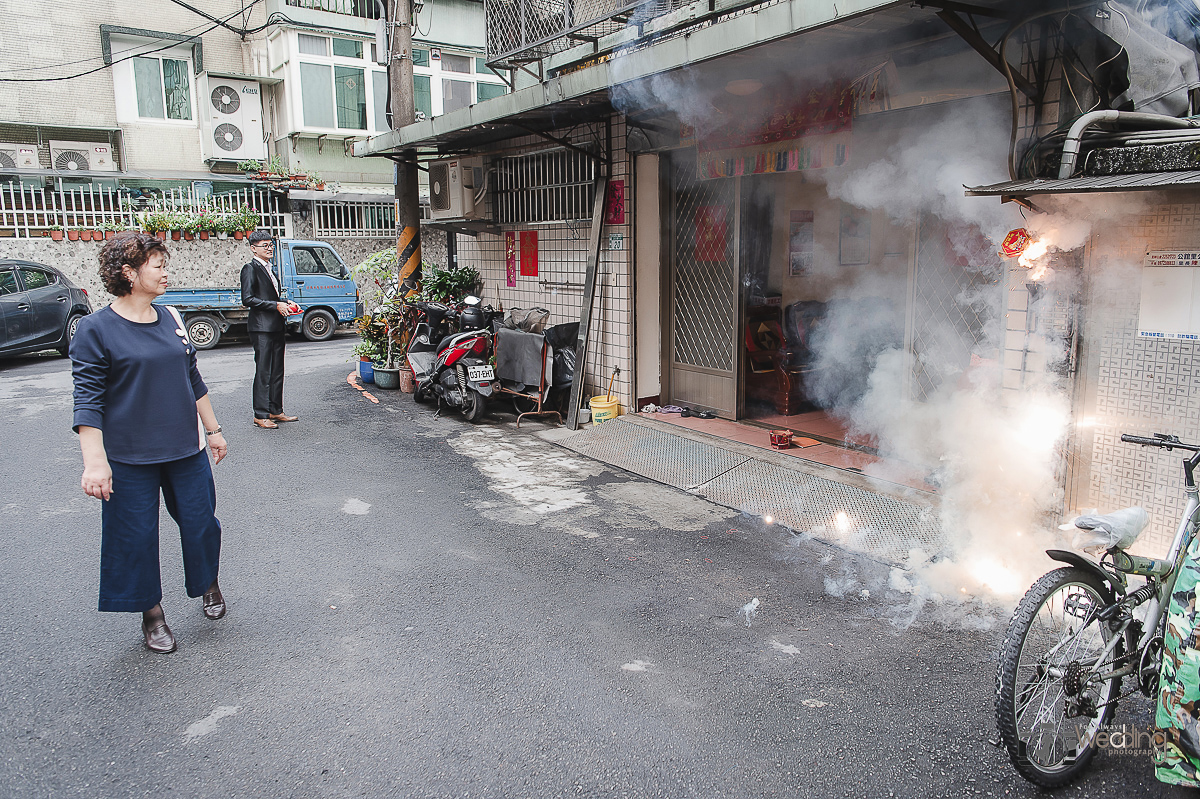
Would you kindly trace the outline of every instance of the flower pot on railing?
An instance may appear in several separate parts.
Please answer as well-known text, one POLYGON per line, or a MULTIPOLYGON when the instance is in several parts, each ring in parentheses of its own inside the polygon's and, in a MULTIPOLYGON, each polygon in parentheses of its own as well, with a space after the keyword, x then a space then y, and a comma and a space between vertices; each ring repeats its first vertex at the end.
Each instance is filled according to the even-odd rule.
POLYGON ((182 234, 181 230, 171 230, 170 233, 172 241, 177 241, 181 240, 182 234))
POLYGON ((210 237, 209 231, 205 230, 198 231, 198 236, 200 240, 207 241, 210 237))
POLYGON ((193 241, 195 238, 195 234, 190 231, 184 231, 183 236, 184 240, 189 241, 193 241))
POLYGON ((64 231, 60 229, 56 230, 50 230, 49 233, 50 236, 53 241, 62 241, 64 237, 64 231))
POLYGON ((217 240, 226 240, 228 237, 228 233, 225 231, 217 231, 217 240))
POLYGON ((83 229, 78 232, 79 240, 87 242, 92 240, 92 231, 89 229, 83 229))
POLYGON ((234 240, 242 240, 244 236, 244 231, 238 230, 233 232, 234 240))
POLYGON ((104 234, 105 240, 112 240, 115 236, 115 231, 111 230, 106 230, 104 234))
POLYGON ((92 231, 92 240, 97 242, 101 242, 105 240, 105 231, 97 229, 92 231))
POLYGON ((80 237, 80 231, 76 230, 68 230, 67 233, 67 237, 69 241, 78 241, 80 237))
POLYGON ((157 231, 154 235, 160 240, 166 240, 166 231, 157 231))

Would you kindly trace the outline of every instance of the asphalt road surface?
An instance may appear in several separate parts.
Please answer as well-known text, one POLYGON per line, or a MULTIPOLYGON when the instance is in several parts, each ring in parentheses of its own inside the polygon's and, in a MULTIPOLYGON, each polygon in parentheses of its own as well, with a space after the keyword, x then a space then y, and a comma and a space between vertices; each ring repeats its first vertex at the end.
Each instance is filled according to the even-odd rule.
MULTIPOLYGON (((3 535, 0 665, 0 795, 7 797, 731 797, 1038 796, 996 746, 991 696, 1001 625, 987 608, 910 607, 909 598, 886 589, 887 568, 579 456, 538 437, 554 431, 495 412, 479 426, 435 415, 398 392, 366 391, 349 381, 352 338, 343 333, 330 342, 288 344, 285 410, 302 418, 270 432, 251 425, 252 353, 246 344, 225 344, 199 358, 232 453, 215 471, 224 533, 221 582, 230 609, 225 619, 210 622, 184 593, 177 530, 162 516, 164 607, 180 648, 166 657, 144 650, 137 615, 96 612, 101 505, 80 490, 81 458, 72 432, 69 361, 49 356, 0 361, 0 525, 3 535), (757 616, 738 612, 757 597, 757 616)), ((1183 796, 1154 780, 1149 756, 1101 752, 1085 779, 1061 793, 1070 796, 1183 796)), ((1116 721, 1146 728, 1151 705, 1135 697, 1124 701, 1116 721)))

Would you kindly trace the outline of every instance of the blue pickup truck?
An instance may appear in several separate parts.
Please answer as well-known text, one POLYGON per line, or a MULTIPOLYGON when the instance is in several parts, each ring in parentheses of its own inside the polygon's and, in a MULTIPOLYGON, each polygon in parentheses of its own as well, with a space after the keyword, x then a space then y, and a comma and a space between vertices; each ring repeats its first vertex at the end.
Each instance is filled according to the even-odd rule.
MULTIPOLYGON (((362 315, 363 307, 357 286, 341 258, 331 246, 323 242, 288 239, 279 239, 272 262, 272 268, 279 281, 283 298, 299 305, 301 312, 287 317, 289 332, 300 333, 310 341, 324 341, 332 336, 338 324, 347 323, 362 315)), ((198 350, 210 349, 217 344, 223 334, 233 328, 244 330, 248 311, 241 303, 240 287, 225 288, 188 288, 168 289, 155 303, 175 306, 183 316, 191 341, 198 350)))

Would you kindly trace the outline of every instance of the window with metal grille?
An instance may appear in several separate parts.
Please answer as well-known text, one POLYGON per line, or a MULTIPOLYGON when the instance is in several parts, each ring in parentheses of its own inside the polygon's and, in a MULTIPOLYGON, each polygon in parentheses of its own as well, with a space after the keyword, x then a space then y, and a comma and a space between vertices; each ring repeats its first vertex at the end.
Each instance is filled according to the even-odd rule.
POLYGON ((396 231, 396 223, 394 203, 390 202, 366 203, 343 203, 328 201, 314 201, 314 234, 318 237, 388 238, 394 236, 396 231))
POLYGON ((517 224, 590 219, 596 169, 595 159, 584 153, 565 149, 555 149, 500 159, 495 162, 494 193, 494 208, 498 224, 517 224))

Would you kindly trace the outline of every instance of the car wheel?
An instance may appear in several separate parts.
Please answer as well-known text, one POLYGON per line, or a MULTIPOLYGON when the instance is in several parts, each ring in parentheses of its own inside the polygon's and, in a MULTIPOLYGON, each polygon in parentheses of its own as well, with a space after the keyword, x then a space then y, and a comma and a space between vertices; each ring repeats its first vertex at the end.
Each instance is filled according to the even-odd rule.
POLYGON ((83 314, 72 314, 68 319, 64 331, 64 345, 58 350, 63 357, 69 357, 69 347, 77 331, 79 322, 83 318, 83 314))
POLYGON ((190 340, 197 350, 207 350, 216 346, 221 336, 221 327, 217 319, 209 315, 201 314, 187 318, 186 329, 190 340))
POLYGON ((312 309, 305 316, 302 323, 302 331, 306 339, 310 341, 325 341, 332 337, 337 325, 336 319, 327 311, 320 309, 312 309))

